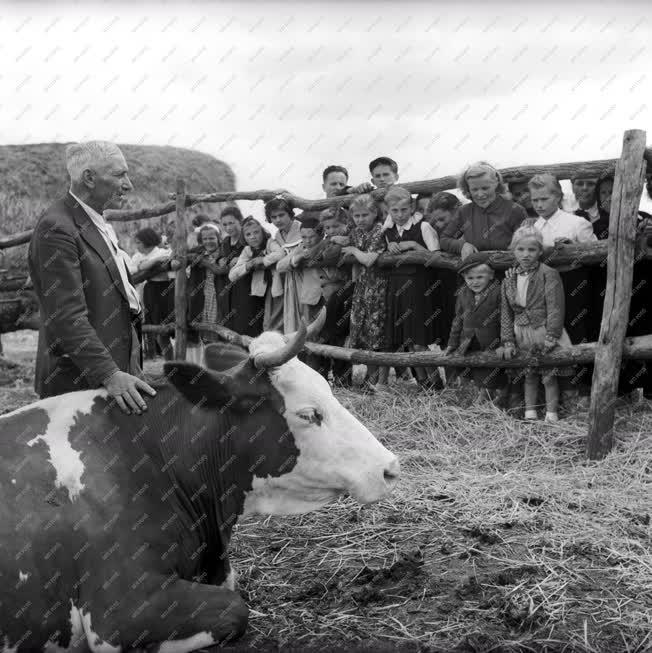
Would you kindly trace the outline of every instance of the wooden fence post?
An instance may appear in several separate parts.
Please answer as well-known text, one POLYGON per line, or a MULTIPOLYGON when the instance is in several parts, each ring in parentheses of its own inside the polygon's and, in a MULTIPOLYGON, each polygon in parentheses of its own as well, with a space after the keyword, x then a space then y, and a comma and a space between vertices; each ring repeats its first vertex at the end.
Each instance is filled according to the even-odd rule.
POLYGON ((180 267, 177 271, 175 283, 175 336, 174 359, 179 360, 185 360, 187 343, 187 279, 186 275, 187 257, 187 231, 185 219, 185 212, 186 196, 185 183, 182 178, 178 178, 176 186, 176 225, 174 239, 174 256, 180 263, 180 267))
POLYGON ((631 299, 636 232, 636 218, 644 183, 645 164, 643 159, 647 134, 641 130, 627 130, 624 135, 622 155, 617 164, 610 211, 607 266, 607 281, 601 327, 595 357, 586 451, 589 458, 596 459, 603 458, 612 449, 615 402, 631 299))

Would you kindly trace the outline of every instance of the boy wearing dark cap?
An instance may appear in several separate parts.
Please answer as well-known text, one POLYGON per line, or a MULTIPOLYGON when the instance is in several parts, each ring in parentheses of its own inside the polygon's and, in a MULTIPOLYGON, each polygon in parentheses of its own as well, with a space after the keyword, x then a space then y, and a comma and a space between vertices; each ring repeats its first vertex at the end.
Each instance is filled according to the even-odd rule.
MULTIPOLYGON (((458 291, 455 313, 445 354, 463 355, 472 352, 496 350, 500 345, 501 287, 495 277, 495 272, 488 261, 488 254, 478 252, 467 257, 458 267, 458 273, 462 276, 465 285, 458 291)), ((508 382, 506 374, 499 368, 471 368, 471 376, 479 391, 478 400, 490 398, 503 407, 506 402, 508 390, 508 382)))
POLYGON ((573 193, 578 206, 573 212, 577 215, 586 219, 593 223, 599 219, 600 215, 596 193, 597 177, 595 173, 587 169, 580 168, 572 175, 571 180, 573 193))

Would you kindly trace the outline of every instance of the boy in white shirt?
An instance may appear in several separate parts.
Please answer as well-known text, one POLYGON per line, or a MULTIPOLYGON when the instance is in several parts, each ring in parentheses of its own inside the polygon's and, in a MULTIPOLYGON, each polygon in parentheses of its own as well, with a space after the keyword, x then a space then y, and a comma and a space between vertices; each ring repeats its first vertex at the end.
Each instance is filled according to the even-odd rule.
POLYGON ((528 183, 532 205, 539 217, 534 224, 535 228, 542 233, 544 247, 553 247, 557 244, 565 244, 597 241, 591 223, 583 217, 564 211, 559 207, 563 194, 559 181, 552 174, 540 174, 534 176, 528 183))
MULTIPOLYGON (((544 248, 550 248, 563 244, 597 242, 591 222, 583 217, 561 210, 560 206, 563 194, 559 181, 551 174, 540 174, 532 177, 528 183, 532 204, 539 217, 534 223, 534 228, 542 234, 544 248)), ((564 326, 573 345, 588 341, 589 333, 592 290, 590 271, 587 267, 569 265, 556 267, 561 276, 564 292, 566 309, 564 326)), ((576 376, 561 380, 562 400, 566 403, 578 402, 581 408, 588 407, 592 370, 591 366, 578 366, 576 376)))

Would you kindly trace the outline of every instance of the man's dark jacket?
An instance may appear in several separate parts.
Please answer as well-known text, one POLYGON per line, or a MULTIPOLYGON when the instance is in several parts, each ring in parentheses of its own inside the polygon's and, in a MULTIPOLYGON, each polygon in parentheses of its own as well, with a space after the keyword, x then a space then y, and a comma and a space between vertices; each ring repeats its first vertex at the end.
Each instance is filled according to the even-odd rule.
POLYGON ((135 372, 130 367, 133 327, 128 298, 116 263, 104 238, 77 201, 68 192, 65 197, 57 201, 39 218, 30 242, 28 255, 30 273, 39 304, 42 322, 39 334, 35 376, 35 390, 42 398, 76 390, 97 388, 115 371, 135 372))

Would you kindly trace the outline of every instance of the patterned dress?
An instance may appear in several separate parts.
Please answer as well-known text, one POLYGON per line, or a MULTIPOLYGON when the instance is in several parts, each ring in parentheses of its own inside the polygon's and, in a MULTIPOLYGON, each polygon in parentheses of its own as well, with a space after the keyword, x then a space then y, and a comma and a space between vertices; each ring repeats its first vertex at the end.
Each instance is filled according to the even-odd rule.
MULTIPOLYGON (((387 277, 383 270, 375 266, 367 267, 360 265, 352 300, 350 338, 352 347, 373 350, 383 350, 385 346, 386 301, 387 293, 387 277)), ((377 221, 370 231, 366 232, 360 229, 355 229, 352 233, 352 239, 354 246, 366 253, 380 253, 386 250, 386 244, 381 224, 377 221)))

